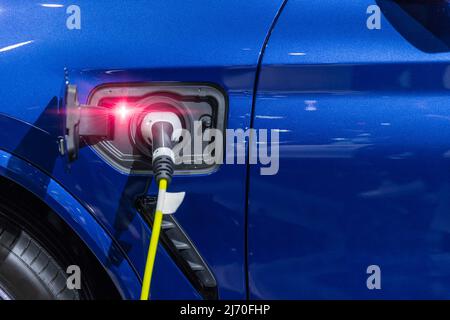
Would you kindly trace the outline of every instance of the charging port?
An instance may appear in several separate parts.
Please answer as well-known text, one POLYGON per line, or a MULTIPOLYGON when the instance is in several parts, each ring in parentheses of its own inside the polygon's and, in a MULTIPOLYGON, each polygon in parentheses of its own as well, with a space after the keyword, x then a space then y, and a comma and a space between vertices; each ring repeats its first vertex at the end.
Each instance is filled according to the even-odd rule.
MULTIPOLYGON (((97 87, 92 90, 85 105, 79 104, 76 95, 76 87, 69 85, 66 90, 65 101, 66 145, 70 160, 76 159, 79 147, 87 144, 104 160, 123 173, 132 174, 153 174, 153 157, 151 145, 152 141, 143 135, 141 128, 149 114, 163 113, 175 115, 179 121, 177 129, 185 129, 188 133, 193 133, 197 121, 202 130, 213 129, 224 131, 227 111, 227 99, 221 90, 214 86, 203 84, 188 84, 172 83, 158 83, 108 84, 97 87)), ((202 158, 202 154, 196 154, 195 147, 181 149, 179 154, 175 154, 176 161, 174 168, 174 174, 186 174, 207 173, 215 170, 219 164, 209 164, 204 161, 194 161, 202 158)), ((177 141, 172 142, 194 145, 195 134, 190 135, 190 141, 182 141, 182 137, 177 137, 177 141)), ((209 141, 202 141, 202 151, 207 145, 209 141)))

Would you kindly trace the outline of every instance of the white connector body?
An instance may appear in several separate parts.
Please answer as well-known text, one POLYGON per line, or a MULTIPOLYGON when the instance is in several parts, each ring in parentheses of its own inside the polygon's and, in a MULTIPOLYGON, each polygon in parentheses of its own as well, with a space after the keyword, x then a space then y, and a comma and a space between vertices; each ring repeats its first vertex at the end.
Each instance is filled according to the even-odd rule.
POLYGON ((182 125, 179 117, 175 113, 171 112, 162 112, 156 111, 158 112, 149 112, 143 119, 141 125, 141 133, 144 139, 149 141, 153 141, 152 127, 155 123, 162 122, 166 122, 172 124, 172 131, 171 140, 174 142, 178 141, 181 136, 182 125))

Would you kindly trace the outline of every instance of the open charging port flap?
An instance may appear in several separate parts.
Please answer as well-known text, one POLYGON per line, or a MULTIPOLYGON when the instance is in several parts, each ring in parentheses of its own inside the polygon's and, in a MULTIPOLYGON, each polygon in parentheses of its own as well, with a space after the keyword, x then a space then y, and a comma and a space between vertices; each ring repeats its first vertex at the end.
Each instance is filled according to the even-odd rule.
POLYGON ((76 85, 67 85, 65 96, 64 125, 64 131, 65 148, 59 150, 63 155, 67 152, 69 163, 77 159, 81 142, 80 141, 81 137, 94 137, 105 140, 113 138, 112 126, 111 125, 114 120, 110 114, 110 110, 106 108, 97 106, 89 106, 81 105, 78 100, 77 89, 76 85))
MULTIPOLYGON (((224 91, 213 85, 200 83, 156 82, 154 83, 112 83, 100 85, 92 89, 85 104, 79 104, 76 85, 70 84, 66 86, 63 104, 64 126, 64 148, 59 147, 62 154, 67 153, 69 162, 76 160, 81 147, 87 145, 91 147, 100 158, 122 173, 129 174, 153 174, 151 149, 146 141, 142 139, 140 127, 145 116, 152 112, 171 112, 179 117, 182 128, 189 132, 189 139, 179 140, 184 145, 180 152, 176 155, 177 161, 174 168, 174 175, 206 174, 214 171, 220 164, 210 161, 205 156, 203 151, 213 140, 207 140, 203 134, 208 129, 216 129, 223 133, 226 125, 227 101, 224 91), (198 149, 194 148, 199 140, 201 145, 198 149)), ((222 150, 218 148, 220 153, 218 157, 222 157, 222 150)), ((224 139, 221 145, 226 145, 224 139)))

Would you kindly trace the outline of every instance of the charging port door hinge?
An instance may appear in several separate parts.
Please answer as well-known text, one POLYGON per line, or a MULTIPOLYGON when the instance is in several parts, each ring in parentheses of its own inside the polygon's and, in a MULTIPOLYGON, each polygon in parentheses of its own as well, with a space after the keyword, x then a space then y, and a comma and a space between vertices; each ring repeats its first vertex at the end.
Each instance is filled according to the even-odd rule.
POLYGON ((69 85, 66 86, 63 102, 62 114, 64 135, 60 137, 59 146, 59 152, 63 155, 67 154, 69 162, 75 161, 78 157, 80 146, 88 143, 89 138, 96 137, 95 141, 108 140, 113 138, 112 123, 114 120, 110 113, 110 109, 97 106, 89 106, 80 104, 78 100, 78 94, 76 85, 69 85))

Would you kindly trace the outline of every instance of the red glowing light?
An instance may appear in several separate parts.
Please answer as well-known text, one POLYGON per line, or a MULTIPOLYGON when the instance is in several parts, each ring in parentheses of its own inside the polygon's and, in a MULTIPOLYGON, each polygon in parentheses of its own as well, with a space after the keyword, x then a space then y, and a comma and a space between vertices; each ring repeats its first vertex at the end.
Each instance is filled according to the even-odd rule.
POLYGON ((126 102, 122 102, 118 104, 116 108, 116 115, 122 120, 124 120, 128 118, 130 114, 130 107, 126 102))

